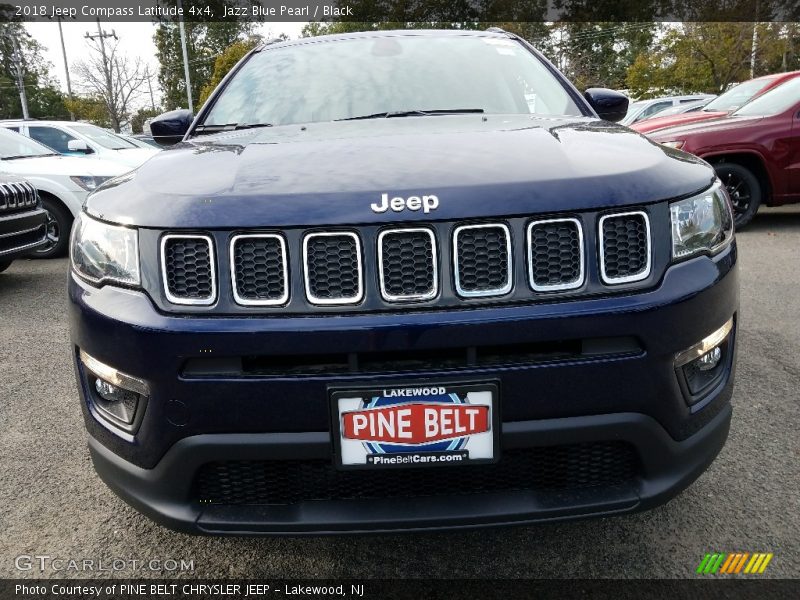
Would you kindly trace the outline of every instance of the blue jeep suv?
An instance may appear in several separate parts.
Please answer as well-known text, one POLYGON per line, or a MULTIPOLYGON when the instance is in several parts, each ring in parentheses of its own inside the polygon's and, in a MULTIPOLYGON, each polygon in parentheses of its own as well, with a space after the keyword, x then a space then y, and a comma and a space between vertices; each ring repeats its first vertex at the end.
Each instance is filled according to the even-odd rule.
POLYGON ((263 44, 238 63, 196 116, 173 110, 152 122, 153 135, 169 148, 133 172, 109 181, 90 196, 72 231, 69 306, 75 367, 92 458, 99 476, 128 503, 164 525, 187 532, 220 534, 293 534, 435 529, 520 523, 632 512, 663 504, 706 470, 725 442, 730 422, 738 303, 736 252, 729 199, 708 163, 655 143, 616 123, 626 113, 627 97, 600 87, 580 93, 526 41, 500 30, 481 32, 412 31, 349 34, 263 44))

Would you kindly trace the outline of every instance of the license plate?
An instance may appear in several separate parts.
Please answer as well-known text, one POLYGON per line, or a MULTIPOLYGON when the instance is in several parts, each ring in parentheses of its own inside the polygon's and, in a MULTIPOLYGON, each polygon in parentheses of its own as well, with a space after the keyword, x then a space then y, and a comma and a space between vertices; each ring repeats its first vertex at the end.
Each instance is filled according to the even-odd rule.
POLYGON ((338 389, 331 391, 333 414, 333 437, 336 465, 341 468, 364 468, 368 469, 448 466, 495 462, 499 456, 499 440, 498 385, 494 383, 469 384, 395 385, 380 388, 338 389))

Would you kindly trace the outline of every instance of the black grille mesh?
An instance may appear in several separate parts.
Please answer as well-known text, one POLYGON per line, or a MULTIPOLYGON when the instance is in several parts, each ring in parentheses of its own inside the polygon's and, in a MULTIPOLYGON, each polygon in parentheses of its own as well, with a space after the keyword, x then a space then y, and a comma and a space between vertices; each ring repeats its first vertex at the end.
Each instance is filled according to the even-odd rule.
POLYGON ((31 185, 26 182, 15 182, 13 183, 4 183, 0 184, 0 213, 7 214, 29 210, 37 206, 39 201, 38 192, 31 185))
POLYGON ((240 299, 258 302, 276 302, 285 297, 287 283, 285 279, 284 267, 286 259, 284 252, 284 247, 280 238, 273 236, 266 237, 247 237, 236 239, 233 244, 233 259, 235 271, 235 279, 236 291, 240 299))
POLYGON ((213 295, 211 255, 209 241, 203 238, 168 238, 165 243, 164 250, 164 257, 167 280, 167 288, 171 295, 177 298, 189 300, 209 300, 213 295))
POLYGON ((311 235, 307 241, 307 273, 309 290, 314 299, 327 300, 340 300, 354 299, 359 295, 360 275, 358 263, 358 246, 355 238, 349 235, 336 234, 327 236, 311 235))
POLYGON ((529 259, 533 286, 546 287, 576 284, 581 276, 581 266, 582 260, 580 242, 580 232, 578 224, 573 221, 557 221, 532 224, 530 231, 529 259))
POLYGON ((383 286, 385 294, 390 297, 429 296, 436 288, 433 244, 431 235, 426 231, 397 231, 384 234, 381 241, 383 286))
POLYGON ((508 267, 510 258, 508 254, 508 235, 506 230, 499 226, 487 226, 485 227, 464 229, 459 232, 457 238, 458 273, 457 274, 459 286, 463 292, 490 293, 505 288, 508 284, 508 267))
POLYGON ((605 272, 607 280, 640 275, 648 268, 648 239, 645 218, 642 214, 630 214, 628 215, 614 216, 604 219, 602 228, 605 272))
POLYGON ((404 498, 520 490, 562 490, 619 484, 632 480, 640 473, 637 452, 630 444, 617 441, 604 441, 545 447, 505 450, 498 464, 415 469, 401 468, 384 470, 340 471, 326 460, 250 461, 231 461, 206 463, 195 476, 194 497, 202 503, 233 505, 260 504, 290 504, 313 500, 404 498))

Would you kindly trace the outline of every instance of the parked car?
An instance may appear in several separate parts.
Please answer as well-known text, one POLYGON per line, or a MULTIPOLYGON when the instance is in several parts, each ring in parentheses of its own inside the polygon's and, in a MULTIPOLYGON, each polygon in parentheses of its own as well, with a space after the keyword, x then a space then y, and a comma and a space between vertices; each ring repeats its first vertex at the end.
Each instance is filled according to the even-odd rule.
POLYGON ((726 116, 754 98, 800 75, 800 71, 775 74, 760 77, 737 85, 710 102, 701 110, 682 114, 667 116, 657 115, 653 118, 635 124, 631 127, 641 133, 647 133, 669 127, 714 119, 726 116))
POLYGON ((25 135, 45 145, 63 155, 96 158, 117 163, 130 168, 136 168, 159 151, 154 148, 143 148, 119 135, 91 124, 67 121, 5 120, 0 122, 0 126, 25 135))
POLYGON ((68 236, 74 217, 80 214, 82 205, 88 193, 106 180, 131 170, 116 163, 99 159, 91 161, 76 157, 62 156, 45 146, 31 139, 0 127, 0 173, 17 177, 24 177, 38 192, 47 220, 47 239, 45 244, 35 250, 35 257, 48 258, 63 255, 68 247, 68 236))
POLYGON ((624 125, 631 125, 638 122, 652 117, 661 111, 667 108, 701 100, 702 100, 710 95, 705 94, 694 94, 681 96, 665 97, 647 100, 642 100, 631 103, 627 113, 621 122, 624 125))
POLYGON ((732 200, 737 227, 742 227, 751 221, 761 205, 775 206, 800 202, 800 177, 797 166, 800 161, 800 133, 798 129, 800 109, 800 78, 794 78, 752 100, 725 118, 660 130, 649 134, 652 139, 667 146, 691 153, 706 160, 714 166, 719 177, 725 185, 732 200))
POLYGON ((6 271, 14 259, 19 258, 43 246, 46 242, 46 213, 42 208, 37 191, 30 183, 19 177, 0 174, 0 272, 6 271))
POLYGON ((695 157, 661 146, 616 123, 626 114, 628 97, 608 89, 577 90, 524 39, 503 31, 412 31, 345 34, 261 45, 242 59, 193 120, 188 110, 167 113, 150 124, 155 139, 178 144, 90 194, 73 234, 68 299, 73 357, 92 459, 100 477, 137 509, 171 528, 206 534, 310 533, 457 528, 627 513, 665 503, 702 473, 725 443, 730 421, 738 303, 737 257, 729 201, 711 166, 695 157))
POLYGON ((125 137, 140 147, 149 148, 155 148, 160 150, 161 148, 151 135, 145 134, 135 134, 125 137))
POLYGON ((700 100, 677 105, 663 109, 654 115, 636 123, 632 128, 636 129, 647 121, 657 118, 663 118, 672 115, 682 114, 694 112, 701 110, 718 96, 712 95, 707 98, 700 100))

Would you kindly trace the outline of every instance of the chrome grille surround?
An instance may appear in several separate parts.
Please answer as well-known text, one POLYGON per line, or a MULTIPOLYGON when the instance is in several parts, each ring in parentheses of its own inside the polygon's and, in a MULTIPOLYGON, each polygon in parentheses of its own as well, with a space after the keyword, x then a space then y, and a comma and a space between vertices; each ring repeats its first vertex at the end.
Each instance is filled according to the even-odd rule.
POLYGON ((438 260, 436 238, 434 232, 430 229, 422 227, 416 228, 399 228, 387 229, 380 232, 377 239, 379 282, 382 297, 387 301, 392 302, 419 301, 426 301, 435 298, 439 292, 439 281, 438 260), (423 294, 393 295, 386 288, 386 279, 385 275, 383 243, 385 236, 404 233, 422 233, 426 234, 430 237, 432 260, 432 276, 433 284, 428 292, 423 294))
POLYGON ((162 236, 160 244, 160 256, 163 285, 163 290, 167 299, 171 303, 180 305, 203 306, 213 305, 217 298, 216 271, 216 264, 213 239, 209 235, 195 234, 173 234, 169 233, 162 236), (176 296, 170 291, 168 270, 166 256, 166 248, 168 241, 177 239, 200 240, 205 241, 208 247, 210 271, 210 280, 211 294, 205 298, 196 298, 176 296))
POLYGON ((310 303, 318 305, 344 305, 357 304, 362 301, 364 294, 364 283, 362 250, 360 237, 354 232, 342 230, 338 231, 315 232, 306 234, 303 238, 303 257, 304 281, 306 296, 310 303), (312 285, 309 276, 309 242, 318 237, 351 237, 355 243, 357 266, 357 293, 352 296, 347 296, 335 298, 323 298, 315 296, 312 291, 312 285))
POLYGON ((529 284, 532 290, 539 292, 565 291, 579 288, 583 285, 586 275, 586 259, 584 245, 584 237, 582 225, 577 218, 564 218, 542 219, 530 222, 526 229, 526 251, 527 255, 529 284), (551 223, 574 223, 578 234, 579 270, 578 277, 573 281, 556 284, 537 284, 535 278, 534 270, 535 266, 532 259, 533 229, 538 225, 550 224, 551 223))
POLYGON ((508 226, 503 223, 482 223, 456 227, 453 234, 453 259, 455 288, 458 295, 465 298, 476 298, 506 295, 513 287, 513 258, 511 248, 511 234, 508 226), (461 269, 465 266, 459 264, 459 238, 462 232, 480 229, 502 229, 506 242, 505 246, 507 269, 504 285, 492 289, 478 290, 463 289, 461 278, 461 269))
POLYGON ((640 281, 645 279, 649 276, 652 269, 652 241, 649 218, 647 213, 643 211, 625 211, 627 212, 612 213, 601 216, 598 221, 598 230, 600 261, 601 282, 611 285, 629 283, 640 281), (645 228, 645 240, 646 244, 645 261, 645 267, 640 271, 627 276, 617 277, 609 276, 607 272, 606 257, 607 252, 606 247, 606 237, 604 231, 604 223, 608 220, 631 216, 637 216, 642 218, 645 228))
POLYGON ((232 237, 229 246, 230 269, 232 289, 235 302, 243 306, 279 306, 285 304, 289 298, 289 288, 288 255, 286 241, 282 235, 271 233, 267 233, 257 234, 239 234, 232 237), (281 249, 282 261, 283 291, 282 295, 276 299, 255 299, 242 297, 239 293, 237 283, 236 253, 235 246, 238 241, 249 239, 273 239, 278 240, 281 249))

